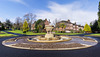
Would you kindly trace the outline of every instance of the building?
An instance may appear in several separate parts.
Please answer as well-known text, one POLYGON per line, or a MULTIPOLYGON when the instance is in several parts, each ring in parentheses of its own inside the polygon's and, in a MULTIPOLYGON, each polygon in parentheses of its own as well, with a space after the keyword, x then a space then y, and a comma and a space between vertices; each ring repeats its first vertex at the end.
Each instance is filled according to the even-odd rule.
POLYGON ((80 28, 81 29, 83 30, 84 28, 84 26, 78 25, 75 23, 71 23, 70 20, 66 20, 68 21, 61 21, 57 23, 56 22, 55 30, 60 31, 70 32, 73 31, 78 32, 80 28), (61 24, 63 23, 66 27, 65 28, 61 28, 60 25, 61 24))
MULTIPOLYGON (((39 24, 41 25, 45 24, 43 25, 49 25, 50 24, 50 20, 49 22, 46 18, 45 20, 42 20, 44 21, 39 24)), ((31 30, 34 30, 35 29, 35 25, 36 21, 32 24, 32 26, 31 30)))
POLYGON ((45 25, 49 25, 51 22, 46 19, 45 18, 44 23, 45 25))

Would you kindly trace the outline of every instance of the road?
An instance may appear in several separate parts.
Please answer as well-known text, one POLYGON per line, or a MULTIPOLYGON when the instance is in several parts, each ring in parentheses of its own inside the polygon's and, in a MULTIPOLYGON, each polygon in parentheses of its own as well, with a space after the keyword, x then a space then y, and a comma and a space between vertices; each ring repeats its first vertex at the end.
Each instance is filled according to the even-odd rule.
MULTIPOLYGON (((100 57, 100 37, 94 37, 96 38, 92 37, 97 40, 98 40, 98 44, 95 46, 89 48, 74 50, 67 50, 53 51, 45 51, 41 50, 43 51, 35 50, 29 50, 19 49, 7 47, 2 45, 2 41, 6 39, 15 38, 13 37, 9 37, 5 38, 0 38, 0 57, 100 57)), ((22 36, 22 35, 21 34, 21 36, 22 36)), ((83 36, 83 35, 82 34, 82 36, 83 36)))

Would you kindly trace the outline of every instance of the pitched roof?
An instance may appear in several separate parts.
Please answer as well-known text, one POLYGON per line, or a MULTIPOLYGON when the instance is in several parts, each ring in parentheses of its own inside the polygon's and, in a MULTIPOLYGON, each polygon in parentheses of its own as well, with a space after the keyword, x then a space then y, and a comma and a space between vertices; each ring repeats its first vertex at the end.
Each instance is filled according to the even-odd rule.
POLYGON ((71 24, 76 25, 80 27, 84 27, 85 26, 77 25, 75 21, 75 23, 71 23, 70 20, 64 21, 66 20, 63 20, 57 23, 61 23, 62 22, 71 24))

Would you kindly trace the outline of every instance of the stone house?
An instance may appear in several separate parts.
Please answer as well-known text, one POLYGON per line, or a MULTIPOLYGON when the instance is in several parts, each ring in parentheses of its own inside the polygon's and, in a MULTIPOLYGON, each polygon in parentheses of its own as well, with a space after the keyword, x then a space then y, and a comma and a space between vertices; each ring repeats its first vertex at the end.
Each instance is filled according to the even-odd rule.
POLYGON ((83 31, 84 27, 85 26, 78 25, 75 23, 71 23, 70 20, 66 20, 68 21, 61 21, 57 23, 56 24, 55 29, 56 31, 60 31, 71 32, 73 29, 73 31, 77 31, 78 33, 79 29, 82 29, 83 31), (61 23, 65 24, 67 26, 64 28, 59 27, 61 23))

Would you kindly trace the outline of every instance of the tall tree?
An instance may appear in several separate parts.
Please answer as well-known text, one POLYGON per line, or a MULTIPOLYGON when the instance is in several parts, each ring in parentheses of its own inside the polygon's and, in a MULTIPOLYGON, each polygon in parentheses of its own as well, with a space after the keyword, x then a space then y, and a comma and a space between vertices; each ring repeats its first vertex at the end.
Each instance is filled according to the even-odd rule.
POLYGON ((98 11, 99 9, 98 16, 98 22, 99 32, 100 30, 100 3, 99 1, 98 11))
POLYGON ((36 29, 34 29, 38 32, 39 32, 38 25, 44 21, 41 19, 40 19, 36 21, 35 26, 36 29))
POLYGON ((98 32, 98 28, 99 30, 98 25, 98 21, 96 19, 91 27, 93 33, 94 32, 98 32))
POLYGON ((53 22, 54 26, 58 27, 59 25, 60 24, 56 24, 62 20, 56 18, 53 22))
POLYGON ((19 31, 22 25, 22 19, 19 17, 17 17, 16 20, 16 27, 19 31))
POLYGON ((34 21, 35 21, 36 17, 37 16, 31 13, 29 13, 24 15, 24 19, 26 19, 29 25, 29 29, 31 30, 31 26, 34 21))
POLYGON ((29 28, 26 18, 23 25, 23 33, 26 33, 29 29, 29 28))
POLYGON ((39 31, 40 33, 41 31, 43 26, 42 25, 38 25, 37 28, 39 31))
POLYGON ((2 24, 0 20, 0 30, 2 30, 2 24))
POLYGON ((12 25, 11 21, 8 19, 6 19, 6 23, 5 24, 7 25, 4 25, 8 28, 6 29, 11 29, 12 25))

